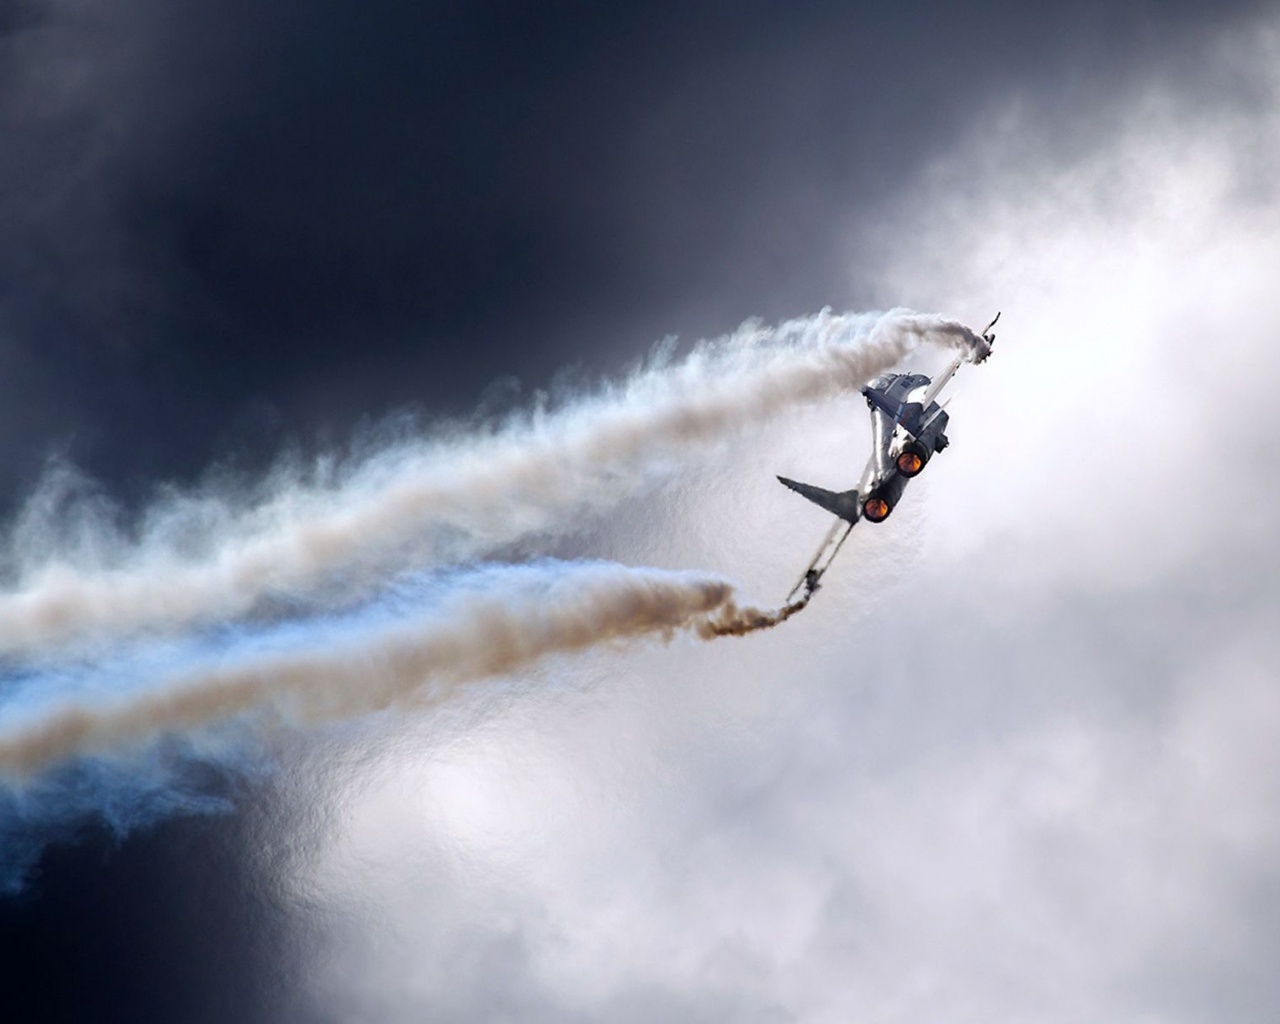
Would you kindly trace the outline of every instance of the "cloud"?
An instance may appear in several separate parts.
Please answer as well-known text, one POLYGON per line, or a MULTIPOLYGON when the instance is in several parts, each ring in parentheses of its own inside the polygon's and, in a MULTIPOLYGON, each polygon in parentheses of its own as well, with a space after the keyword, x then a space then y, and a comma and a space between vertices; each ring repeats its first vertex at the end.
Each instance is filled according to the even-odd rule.
MULTIPOLYGON (((1276 368, 1277 174, 1275 26, 1268 20, 1206 39, 1198 57, 1211 72, 1251 83, 1243 94, 1192 96, 1157 74, 1115 98, 1112 122, 1065 159, 1032 100, 995 110, 970 139, 904 187, 877 240, 878 288, 979 321, 1004 308, 996 357, 961 381, 949 451, 931 466, 886 530, 863 536, 807 616, 733 651, 638 653, 558 674, 548 696, 494 709, 457 734, 432 723, 364 741, 344 758, 305 759, 281 785, 280 812, 321 791, 329 801, 322 831, 295 817, 288 858, 270 876, 327 943, 313 973, 314 999, 391 1021, 441 1008, 460 1021, 503 1010, 570 1019, 645 1012, 668 1019, 927 1020, 1269 1021, 1275 998, 1277 817, 1276 590, 1276 413, 1266 390, 1276 368)), ((742 548, 741 575, 763 570, 773 555, 742 548)), ((693 488, 682 510, 715 508, 715 494, 693 488)), ((248 853, 279 848, 264 819, 248 853)), ((767 472, 743 450, 726 473, 767 472)))
POLYGON ((688 337, 719 335, 750 313, 774 322, 816 308, 870 308, 878 304, 839 264, 845 232, 833 209, 880 209, 909 167, 948 147, 977 108, 1012 89, 1042 97, 1049 82, 1092 83, 1098 97, 1183 44, 1209 17, 1194 4, 1164 4, 1159 19, 1092 0, 1032 17, 996 4, 953 13, 918 4, 902 17, 823 4, 783 17, 758 1, 722 13, 679 4, 577 13, 570 32, 551 10, 505 11, 502 4, 432 5, 390 0, 374 16, 342 3, 275 2, 15 0, 5 11, 39 9, 37 22, 4 38, 0 204, 7 226, 0 264, 0 489, 14 505, 53 448, 110 482, 196 477, 212 460, 253 460, 284 437, 344 436, 360 417, 409 402, 462 414, 492 378, 512 374, 538 385, 568 362, 610 373, 638 347, 675 330, 688 337))
MULTIPOLYGON (((1265 640, 1275 618, 1275 298, 1275 28, 1267 21, 1211 37, 1169 65, 1140 59, 1132 79, 1082 70, 1067 46, 1051 101, 1033 87, 896 189, 876 233, 862 210, 850 228, 849 285, 882 303, 951 309, 976 323, 1005 308, 996 359, 960 381, 952 448, 925 473, 887 529, 858 535, 811 611, 765 641, 687 651, 631 652, 531 676, 488 704, 482 697, 396 731, 371 726, 296 752, 246 850, 316 948, 309 981, 315 1013, 365 1017, 763 1019, 1269 1020, 1274 993, 1275 650, 1265 640)), ((743 579, 789 578, 791 555, 821 530, 780 491, 767 501, 749 482, 799 464, 852 481, 860 438, 851 407, 791 419, 561 547, 639 553, 660 564, 726 564, 743 579)), ((781 263, 798 289, 808 253, 846 222, 822 181, 786 208, 767 202, 796 184, 790 173, 713 203, 739 152, 759 161, 753 108, 712 161, 690 160, 681 144, 664 149, 656 170, 679 170, 710 230, 661 269, 697 296, 718 253, 749 249, 761 268, 735 304, 784 300, 752 289, 781 263), (797 220, 774 210, 809 214, 780 256, 760 239, 797 220), (757 231, 724 233, 744 206, 763 210, 757 231)), ((81 82, 62 122, 109 127, 112 71, 76 80, 72 64, 50 63, 53 84, 81 82)), ((113 150, 107 130, 80 132, 51 182, 113 150)), ((855 78, 909 88, 925 72, 908 60, 880 77, 832 44, 855 78)), ((641 202, 638 236, 670 240, 687 222, 641 202)), ((899 178, 901 163, 873 145, 858 166, 881 181, 899 178)), ((120 241, 104 228, 84 267, 110 266, 120 241)), ((103 223, 93 189, 63 209, 103 223)), ((713 99, 688 131, 664 129, 678 143, 727 108, 713 99)), ((793 167, 826 158, 827 123, 818 147, 782 161, 793 167)), ((972 54, 929 78, 963 77, 972 54)), ((794 111, 826 110, 801 89, 794 111)), ((966 105, 938 105, 959 126, 966 105)))

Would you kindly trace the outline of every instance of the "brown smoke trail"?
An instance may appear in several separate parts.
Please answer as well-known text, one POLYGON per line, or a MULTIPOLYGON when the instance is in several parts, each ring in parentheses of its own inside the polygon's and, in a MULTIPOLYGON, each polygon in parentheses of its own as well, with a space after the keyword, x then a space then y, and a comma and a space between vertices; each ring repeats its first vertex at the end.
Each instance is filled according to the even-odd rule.
MULTIPOLYGON (((718 443, 801 405, 835 397, 898 362, 917 344, 928 342, 978 354, 983 341, 960 323, 896 310, 882 316, 822 314, 770 328, 750 324, 731 337, 699 346, 682 362, 639 370, 625 382, 546 415, 532 415, 496 433, 429 440, 383 453, 335 486, 320 489, 289 482, 248 515, 235 516, 217 502, 179 502, 147 513, 155 528, 134 546, 106 535, 89 545, 98 564, 81 565, 59 554, 27 568, 17 589, 0 594, 0 653, 52 651, 78 639, 119 637, 143 629, 170 628, 244 615, 269 593, 301 595, 340 583, 352 594, 365 593, 390 568, 419 567, 476 557, 522 537, 569 529, 582 509, 609 507, 646 479, 701 447, 718 443), (193 534, 213 537, 206 557, 194 558, 175 547, 172 537, 193 534)), ((38 549, 25 534, 14 538, 14 547, 38 549)))
POLYGON ((805 608, 811 599, 813 591, 808 591, 799 598, 774 611, 765 611, 753 608, 739 608, 729 599, 712 614, 695 624, 694 629, 699 636, 708 640, 726 636, 744 636, 750 633, 775 627, 805 608))
POLYGON ((349 718, 404 703, 435 703, 464 684, 520 671, 546 657, 654 634, 668 640, 681 631, 706 639, 741 635, 780 624, 805 606, 807 597, 773 613, 737 605, 732 585, 718 579, 609 566, 581 569, 548 590, 467 596, 422 624, 385 630, 348 649, 272 656, 237 666, 194 673, 144 692, 113 700, 83 700, 55 706, 0 731, 0 775, 25 776, 66 758, 141 745, 163 733, 188 732, 237 716, 268 713, 301 723, 349 718))

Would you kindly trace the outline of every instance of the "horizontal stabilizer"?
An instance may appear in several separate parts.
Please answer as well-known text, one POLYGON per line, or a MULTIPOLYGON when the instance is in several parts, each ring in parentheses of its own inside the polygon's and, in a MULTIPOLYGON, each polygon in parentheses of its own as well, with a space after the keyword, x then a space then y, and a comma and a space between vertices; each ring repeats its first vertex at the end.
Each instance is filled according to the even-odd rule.
POLYGON ((860 498, 857 490, 834 492, 779 476, 778 480, 787 487, 824 509, 852 524, 857 522, 860 516, 860 498))

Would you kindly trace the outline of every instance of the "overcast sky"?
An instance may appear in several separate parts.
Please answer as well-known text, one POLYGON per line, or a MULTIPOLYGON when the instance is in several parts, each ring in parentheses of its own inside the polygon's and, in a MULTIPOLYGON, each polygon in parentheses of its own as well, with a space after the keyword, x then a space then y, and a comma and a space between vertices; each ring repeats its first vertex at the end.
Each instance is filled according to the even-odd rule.
MULTIPOLYGON (((995 357, 960 376, 949 448, 881 528, 861 527, 813 607, 781 629, 742 641, 611 651, 556 663, 438 712, 287 742, 267 774, 231 782, 232 813, 172 820, 117 840, 95 830, 49 847, 34 886, 0 906, 0 977, 30 1019, 494 1021, 1270 1021, 1280 1000, 1280 820, 1278 449, 1271 385, 1280 369, 1280 11, 1263 4, 898 5, 648 4, 628 13, 574 4, 277 2, 0 0, 0 505, 16 516, 53 457, 72 461, 130 514, 166 485, 190 486, 228 468, 253 478, 289 450, 339 450, 359 427, 407 408, 427 420, 624 367, 669 333, 690 340, 731 330, 746 318, 907 305, 981 324, 1004 309, 995 357)), ((729 573, 764 600, 785 591, 824 530, 823 516, 774 483, 777 471, 830 487, 854 485, 870 434, 856 402, 808 411, 559 545, 557 554, 729 573)))

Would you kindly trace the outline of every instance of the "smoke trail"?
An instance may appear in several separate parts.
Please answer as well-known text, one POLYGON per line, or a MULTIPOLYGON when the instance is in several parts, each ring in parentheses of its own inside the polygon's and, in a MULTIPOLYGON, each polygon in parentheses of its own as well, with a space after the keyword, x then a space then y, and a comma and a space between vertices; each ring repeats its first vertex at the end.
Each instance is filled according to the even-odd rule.
POLYGON ((120 696, 71 696, 0 725, 0 774, 29 775, 68 758, 135 746, 167 734, 187 734, 234 717, 263 713, 297 722, 327 721, 365 714, 405 702, 429 704, 440 700, 465 683, 517 672, 550 655, 580 651, 597 645, 655 634, 668 640, 681 630, 706 639, 770 628, 803 608, 808 597, 773 613, 737 605, 732 585, 722 579, 605 564, 543 565, 488 570, 486 588, 454 587, 443 606, 389 628, 383 627, 337 648, 300 650, 251 657, 236 664, 191 672, 120 696))
POLYGON ((84 517, 73 552, 49 537, 47 508, 35 501, 10 540, 19 583, 0 597, 0 653, 40 653, 77 641, 241 616, 273 594, 366 593, 390 567, 424 567, 482 554, 519 538, 569 529, 576 511, 608 506, 694 449, 716 443, 798 405, 831 398, 895 364, 922 341, 982 354, 985 343, 965 326, 941 318, 898 310, 883 315, 821 314, 768 328, 750 323, 728 338, 701 344, 676 364, 659 357, 624 381, 550 412, 540 408, 514 417, 498 430, 440 435, 394 446, 342 471, 323 463, 309 480, 280 477, 256 505, 238 514, 224 499, 175 495, 148 511, 139 541, 126 541, 89 515, 84 517), (201 556, 190 555, 191 536, 200 537, 201 556))
POLYGON ((730 599, 715 614, 695 624, 694 628, 698 635, 707 640, 727 636, 744 636, 750 633, 775 627, 805 608, 812 597, 813 591, 807 591, 799 598, 774 611, 764 611, 753 608, 739 608, 730 599))
POLYGON ((225 750, 218 762, 194 758, 180 748, 172 751, 161 746, 119 764, 104 759, 86 759, 61 765, 25 781, 20 787, 0 786, 0 897, 21 893, 44 849, 51 844, 83 838, 88 825, 119 839, 133 831, 174 817, 225 814, 234 811, 242 787, 268 766, 263 759, 247 755, 233 760, 225 750))

